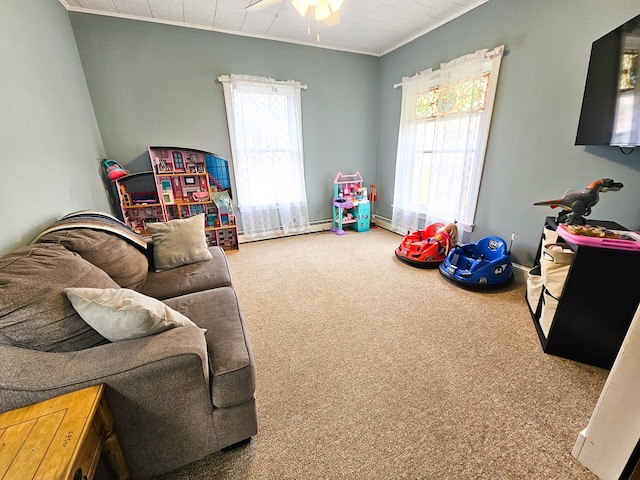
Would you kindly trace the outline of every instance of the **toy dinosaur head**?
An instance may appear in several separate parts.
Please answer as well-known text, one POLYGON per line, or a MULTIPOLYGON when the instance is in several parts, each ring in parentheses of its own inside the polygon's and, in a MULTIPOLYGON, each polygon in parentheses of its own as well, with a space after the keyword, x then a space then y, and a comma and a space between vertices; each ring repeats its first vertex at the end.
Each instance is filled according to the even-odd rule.
POLYGON ((599 188, 599 192, 618 191, 623 188, 623 184, 608 178, 604 178, 591 183, 588 188, 592 189, 599 188))

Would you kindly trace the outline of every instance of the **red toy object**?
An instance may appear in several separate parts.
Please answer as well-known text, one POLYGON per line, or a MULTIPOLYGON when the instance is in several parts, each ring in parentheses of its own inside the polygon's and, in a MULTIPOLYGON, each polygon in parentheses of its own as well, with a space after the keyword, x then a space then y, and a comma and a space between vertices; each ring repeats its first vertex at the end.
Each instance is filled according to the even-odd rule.
POLYGON ((454 222, 447 225, 440 223, 433 223, 422 230, 418 230, 407 234, 403 239, 400 245, 395 251, 396 257, 402 261, 419 268, 437 268, 441 262, 445 259, 451 248, 457 243, 457 228, 454 222))

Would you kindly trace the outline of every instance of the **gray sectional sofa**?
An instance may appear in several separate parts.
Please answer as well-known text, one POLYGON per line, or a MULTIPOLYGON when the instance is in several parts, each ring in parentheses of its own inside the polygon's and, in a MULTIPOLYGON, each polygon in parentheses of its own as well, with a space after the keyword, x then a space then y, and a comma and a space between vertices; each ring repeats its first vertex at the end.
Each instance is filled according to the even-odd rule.
POLYGON ((115 419, 115 428, 133 479, 146 479, 165 473, 217 451, 248 440, 257 433, 257 417, 254 397, 256 371, 248 333, 231 280, 225 253, 218 247, 209 248, 210 259, 157 272, 145 242, 108 215, 92 212, 71 215, 43 233, 35 242, 0 258, 0 411, 10 410, 95 384, 105 384, 106 399, 115 419), (125 288, 158 299, 198 325, 177 327, 143 337, 111 342, 103 337, 80 317, 64 293, 70 287, 101 289, 125 288))

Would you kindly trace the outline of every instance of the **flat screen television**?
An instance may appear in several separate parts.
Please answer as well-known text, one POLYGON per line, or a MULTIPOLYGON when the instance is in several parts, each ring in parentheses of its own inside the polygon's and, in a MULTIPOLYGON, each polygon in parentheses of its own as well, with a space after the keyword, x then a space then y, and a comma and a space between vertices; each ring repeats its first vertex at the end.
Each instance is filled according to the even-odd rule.
POLYGON ((640 146, 640 15, 634 18, 593 42, 575 145, 585 145, 640 146))

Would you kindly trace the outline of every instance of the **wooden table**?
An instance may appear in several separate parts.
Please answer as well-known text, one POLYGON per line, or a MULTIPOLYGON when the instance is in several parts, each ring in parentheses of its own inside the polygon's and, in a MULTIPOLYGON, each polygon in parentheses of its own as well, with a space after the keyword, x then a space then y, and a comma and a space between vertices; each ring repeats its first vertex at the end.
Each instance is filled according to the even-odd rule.
POLYGON ((0 480, 40 479, 45 480, 69 480, 92 479, 100 456, 103 450, 115 473, 120 480, 129 479, 129 473, 117 438, 113 429, 113 418, 103 397, 104 385, 97 385, 56 397, 36 404, 0 414, 0 480))

